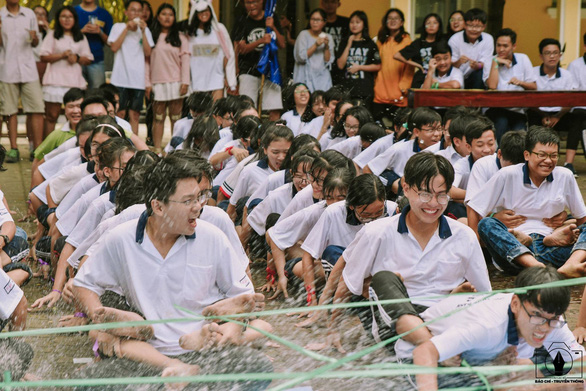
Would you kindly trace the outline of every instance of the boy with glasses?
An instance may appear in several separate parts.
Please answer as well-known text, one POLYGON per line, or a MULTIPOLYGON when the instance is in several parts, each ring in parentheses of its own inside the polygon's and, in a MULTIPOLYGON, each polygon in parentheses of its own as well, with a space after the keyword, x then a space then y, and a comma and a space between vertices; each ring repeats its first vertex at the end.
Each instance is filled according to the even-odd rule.
POLYGON ((476 231, 486 246, 496 264, 504 271, 510 274, 517 274, 526 267, 552 265, 558 268, 559 272, 569 278, 586 275, 586 233, 582 231, 576 241, 577 234, 584 229, 580 227, 586 220, 586 208, 578 185, 569 170, 556 166, 559 155, 559 137, 547 127, 533 126, 527 133, 524 153, 525 163, 503 168, 478 190, 467 204, 471 210, 468 216, 469 226, 476 231), (487 217, 493 210, 511 209, 515 214, 526 217, 526 220, 513 231, 508 229, 502 222, 493 217, 487 217), (551 218, 563 212, 567 208, 577 221, 553 232, 560 224, 552 225, 551 218))
POLYGON ((477 8, 473 8, 466 12, 464 16, 465 24, 465 29, 455 34, 449 39, 448 43, 452 49, 452 61, 454 66, 462 71, 464 75, 464 88, 469 89, 484 89, 485 87, 483 80, 487 79, 490 68, 489 66, 494 47, 494 42, 493 37, 489 34, 484 32, 487 20, 487 15, 485 11, 477 8))

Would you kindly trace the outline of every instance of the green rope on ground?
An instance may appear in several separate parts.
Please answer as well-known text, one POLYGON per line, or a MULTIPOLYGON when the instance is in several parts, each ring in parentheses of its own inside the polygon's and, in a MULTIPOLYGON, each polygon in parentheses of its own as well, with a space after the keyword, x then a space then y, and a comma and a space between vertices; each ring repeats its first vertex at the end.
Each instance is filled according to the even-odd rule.
POLYGON ((478 371, 476 371, 469 365, 465 359, 462 359, 461 363, 463 367, 469 368, 474 372, 485 385, 486 387, 486 391, 492 391, 492 388, 487 378, 483 374, 478 371))

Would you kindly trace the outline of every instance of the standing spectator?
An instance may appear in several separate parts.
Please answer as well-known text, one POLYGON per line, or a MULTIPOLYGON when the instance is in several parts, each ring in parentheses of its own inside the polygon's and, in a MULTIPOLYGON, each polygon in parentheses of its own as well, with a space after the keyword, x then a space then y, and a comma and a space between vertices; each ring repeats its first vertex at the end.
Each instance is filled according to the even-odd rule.
MULTIPOLYGON (((340 0, 321 0, 320 6, 326 13, 326 24, 323 30, 333 38, 334 46, 334 52, 331 54, 336 54, 343 49, 341 46, 349 34, 349 18, 344 16, 337 15, 337 10, 341 5, 340 0)), ((333 84, 336 85, 341 84, 344 80, 344 72, 337 68, 335 62, 331 67, 331 75, 333 84)))
POLYGON ((457 10, 452 12, 449 18, 449 23, 447 27, 447 37, 448 39, 453 35, 458 32, 463 30, 465 26, 464 19, 464 12, 460 10, 457 10))
MULTIPOLYGON (((236 22, 232 35, 238 60, 239 76, 239 93, 251 97, 256 107, 257 105, 259 92, 261 88, 261 75, 257 68, 261 52, 265 44, 269 44, 271 40, 271 35, 265 33, 267 27, 272 29, 276 36, 278 48, 285 48, 285 37, 281 34, 279 18, 265 17, 263 8, 264 0, 245 0, 244 4, 247 15, 236 22)), ((279 119, 282 106, 281 87, 265 79, 263 88, 262 101, 262 109, 269 111, 269 120, 274 121, 279 119)))
POLYGON ((151 48, 155 46, 149 29, 141 18, 143 7, 141 0, 129 0, 126 4, 125 14, 128 21, 124 23, 116 23, 112 28, 111 33, 108 38, 108 43, 115 54, 111 83, 120 89, 120 96, 118 116, 124 119, 128 110, 130 124, 134 134, 138 134, 139 115, 143 105, 145 90, 145 58, 150 56, 151 48))
POLYGON ((96 6, 96 0, 82 0, 80 4, 75 7, 78 16, 81 32, 85 34, 94 58, 91 64, 82 67, 84 76, 88 83, 90 89, 98 88, 105 82, 104 59, 104 53, 103 48, 108 39, 113 23, 112 17, 106 9, 96 6))
MULTIPOLYGON (((577 90, 586 91, 586 32, 583 37, 583 48, 585 52, 584 55, 571 62, 567 67, 577 84, 577 90)), ((571 112, 574 116, 573 127, 570 131, 571 133, 576 132, 582 135, 583 148, 586 150, 586 145, 585 138, 586 132, 584 131, 586 128, 586 106, 574 107, 571 112)), ((568 158, 568 152, 567 150, 566 161, 568 158)))
POLYGON ((40 53, 41 60, 48 63, 48 67, 43 79, 43 98, 45 102, 44 138, 48 136, 54 129, 62 106, 64 95, 72 88, 86 89, 87 83, 83 77, 81 65, 90 65, 93 58, 87 39, 80 31, 77 14, 72 6, 64 6, 57 12, 54 31, 49 32, 43 43, 40 53))
POLYGON ((196 2, 187 32, 189 39, 189 48, 191 48, 191 87, 193 91, 210 91, 215 101, 223 96, 224 84, 228 85, 231 91, 235 91, 237 86, 235 62, 235 55, 228 31, 223 24, 218 23, 211 4, 207 0, 196 2))
MULTIPOLYGON (((145 120, 145 124, 147 128, 147 140, 146 138, 147 145, 153 146, 153 105, 153 95, 152 90, 150 94, 145 92, 145 107, 146 111, 145 120)), ((149 1, 143 0, 143 12, 141 16, 142 20, 144 20, 147 26, 152 30, 153 19, 153 11, 149 1)), ((154 39, 155 45, 158 40, 154 39)))
POLYGON ((295 57, 294 82, 306 84, 311 92, 318 90, 327 90, 332 87, 332 81, 330 73, 328 69, 334 58, 334 45, 332 37, 323 31, 326 19, 326 14, 324 10, 320 9, 315 9, 310 14, 310 29, 302 30, 296 40, 294 52, 295 57))
POLYGON ((33 131, 33 147, 36 148, 42 141, 42 134, 44 105, 42 99, 42 92, 32 48, 36 47, 39 42, 38 22, 34 13, 31 9, 19 5, 19 0, 6 0, 6 6, 0 9, 0 45, 3 49, 0 53, 0 65, 0 115, 7 117, 8 128, 11 150, 7 152, 5 161, 9 163, 19 162, 20 156, 17 146, 17 122, 18 102, 20 97, 24 111, 30 118, 33 131))
POLYGON ((350 17, 350 29, 351 35, 349 35, 345 47, 341 46, 336 55, 337 59, 337 67, 345 72, 343 84, 345 88, 350 94, 352 98, 357 98, 365 101, 367 107, 370 107, 374 94, 374 79, 375 75, 381 68, 381 61, 377 46, 370 37, 368 19, 364 11, 354 11, 350 17))
POLYGON ((46 70, 47 63, 41 61, 40 56, 40 51, 42 44, 43 40, 51 29, 49 27, 48 16, 48 12, 46 8, 38 4, 33 10, 37 18, 38 27, 40 34, 39 39, 39 43, 33 50, 37 67, 37 70, 39 74, 39 80, 43 81, 43 76, 46 70))
POLYGON ((394 59, 394 55, 402 49, 408 46, 412 41, 408 34, 404 28, 404 15, 402 11, 395 8, 390 8, 386 13, 382 19, 382 25, 378 33, 378 39, 377 43, 381 59, 381 70, 379 71, 375 80, 374 93, 373 113, 375 120, 379 120, 385 116, 392 116, 392 113, 399 107, 403 107, 407 106, 406 94, 408 89, 411 85, 413 77, 413 68, 394 59))
POLYGON ((189 83, 189 44, 187 39, 184 35, 179 33, 175 9, 171 4, 163 3, 158 9, 155 20, 152 25, 153 29, 153 39, 156 43, 146 63, 146 96, 150 96, 151 92, 154 92, 154 100, 153 109, 154 113, 153 132, 153 138, 155 153, 160 153, 166 113, 168 107, 172 129, 175 122, 180 119, 183 100, 188 91, 189 83))
POLYGON ((154 19, 152 7, 148 1, 143 1, 143 12, 141 16, 142 20, 144 20, 147 25, 150 28, 152 26, 154 19))
POLYGON ((443 27, 441 17, 437 14, 433 13, 425 16, 421 28, 421 37, 412 42, 411 44, 394 55, 395 59, 407 64, 411 65, 420 70, 420 72, 415 73, 411 88, 420 88, 424 81, 429 67, 429 63, 432 57, 432 49, 439 42, 443 41, 443 27))

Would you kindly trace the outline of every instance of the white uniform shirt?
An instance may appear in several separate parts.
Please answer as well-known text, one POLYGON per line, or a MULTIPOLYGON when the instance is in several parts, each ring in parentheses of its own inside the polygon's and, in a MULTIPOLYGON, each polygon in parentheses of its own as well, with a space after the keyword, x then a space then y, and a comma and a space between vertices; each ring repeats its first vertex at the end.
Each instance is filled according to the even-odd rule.
POLYGON ((266 218, 272 213, 276 213, 281 214, 291 201, 294 195, 294 187, 293 183, 288 183, 270 192, 264 200, 258 204, 248 216, 247 219, 248 223, 257 234, 261 235, 265 235, 266 218))
MULTIPOLYGON (((281 117, 281 119, 286 121, 286 126, 294 132, 292 133, 296 136, 298 135, 302 127, 301 117, 295 109, 285 112, 281 117)), ((308 106, 307 110, 311 109, 308 106)))
POLYGON ((447 148, 443 149, 440 150, 435 153, 436 155, 440 155, 444 157, 455 167, 456 163, 461 160, 466 158, 462 156, 454 149, 453 145, 449 145, 447 148))
MULTIPOLYGON (((577 89, 582 91, 586 91, 586 54, 573 61, 569 64, 567 68, 573 76, 574 80, 577 84, 577 89)), ((582 106, 578 107, 573 108, 578 108, 586 110, 586 106, 582 106)))
POLYGON ((257 153, 250 155, 238 163, 236 166, 228 176, 221 184, 220 190, 227 198, 231 197, 238 182, 241 173, 244 168, 247 164, 253 160, 257 160, 257 153))
POLYGON ((10 318, 24 295, 22 290, 20 288, 4 271, 0 269, 0 320, 6 320, 10 318))
POLYGON ((76 137, 71 137, 49 153, 45 154, 44 158, 45 162, 47 162, 52 159, 61 154, 64 152, 77 147, 77 141, 78 141, 76 137))
MULTIPOLYGON (((465 35, 465 31, 461 31, 456 33, 449 39, 448 43, 452 50, 452 62, 457 62, 461 56, 465 56, 472 60, 481 62, 484 64, 483 71, 483 80, 486 80, 490 71, 490 63, 494 48, 494 39, 490 34, 482 32, 480 37, 473 43, 470 43, 465 35)), ((472 72, 469 63, 464 63, 459 68, 462 72, 465 79, 472 72)))
POLYGON ((460 83, 460 89, 464 89, 464 77, 462 71, 458 68, 451 66, 449 70, 445 74, 441 76, 438 74, 436 69, 435 78, 438 83, 444 83, 452 81, 456 81, 460 83))
POLYGON ((535 186, 530 178, 527 163, 521 163, 516 165, 503 168, 486 183, 467 204, 481 216, 486 216, 494 210, 500 211, 506 209, 512 210, 517 214, 527 217, 527 221, 515 229, 527 234, 536 233, 545 236, 549 235, 553 230, 544 224, 542 219, 553 217, 568 208, 575 219, 586 217, 586 208, 579 188, 572 172, 563 167, 555 167, 552 173, 539 187, 535 186))
POLYGON ((501 169, 501 164, 496 152, 495 154, 481 158, 474 164, 469 175, 466 190, 465 203, 468 203, 471 198, 480 190, 485 183, 501 169))
MULTIPOLYGON (((213 186, 220 186, 224 181, 230 174, 239 163, 234 156, 230 156, 225 160, 221 164, 221 169, 218 174, 213 181, 213 186)), ((226 143, 223 149, 217 153, 226 151, 226 149, 230 147, 235 148, 244 148, 240 140, 234 140, 226 143)))
MULTIPOLYGON (((91 255, 79 271, 74 280, 74 285, 88 289, 100 296, 108 289, 115 288, 121 291, 130 305, 138 309, 149 320, 154 320, 186 317, 185 313, 173 306, 178 305, 200 314, 205 307, 223 299, 240 295, 254 293, 253 285, 239 263, 232 261, 237 258, 227 238, 219 229, 204 221, 198 221, 194 235, 179 237, 164 259, 146 234, 147 216, 145 212, 139 219, 126 222, 112 230, 107 236, 107 244, 91 255)), ((194 320, 193 322, 184 322, 153 325, 154 337, 148 342, 161 353, 167 355, 179 355, 187 352, 179 346, 179 338, 183 335, 201 328, 206 322, 194 320)))
POLYGON ((238 182, 230 199, 230 204, 235 205, 239 199, 253 194, 254 192, 270 174, 274 172, 270 167, 268 163, 268 157, 255 162, 253 162, 243 168, 242 172, 238 180, 238 182))
MULTIPOLYGON (((185 139, 189 133, 194 120, 195 119, 186 117, 182 118, 175 122, 172 133, 172 137, 180 137, 185 139)), ((170 142, 165 146, 164 150, 167 154, 175 150, 177 148, 172 146, 170 142)))
POLYGON ((371 222, 365 226, 342 254, 346 263, 343 273, 344 280, 351 293, 362 295, 364 280, 381 271, 391 271, 401 274, 409 296, 415 304, 427 306, 434 304, 434 300, 417 298, 448 294, 467 279, 479 291, 490 291, 491 287, 485 261, 475 233, 468 226, 441 215, 438 228, 423 250, 414 236, 410 233, 406 223, 406 213, 410 210, 407 206, 401 214, 371 222))
MULTIPOLYGON (((49 161, 46 160, 43 164, 39 165, 38 169, 45 179, 49 179, 61 172, 65 169, 71 166, 80 163, 81 153, 78 147, 74 149, 69 149, 62 154, 53 158, 49 161)), ((75 137, 71 139, 76 139, 75 137)))
MULTIPOLYGON (((325 116, 320 116, 315 118, 307 124, 300 130, 299 134, 308 134, 316 138, 317 138, 320 132, 323 125, 324 117, 325 116)), ((326 133, 322 137, 326 137, 326 133)))
MULTIPOLYGON (((387 169, 392 170, 398 175, 402 177, 404 173, 405 166, 410 157, 422 150, 419 145, 419 139, 416 138, 412 140, 405 140, 391 145, 393 146, 369 162, 368 161, 368 166, 374 175, 379 175, 387 169)), ((434 152, 440 148, 432 150, 428 150, 428 152, 434 152)))
POLYGON ((327 149, 335 150, 341 153, 349 159, 353 159, 359 155, 362 151, 362 142, 360 136, 354 136, 334 144, 330 144, 327 149))
POLYGON ((14 222, 14 221, 10 212, 6 207, 3 201, 4 197, 4 193, 0 190, 0 228, 4 223, 9 222, 14 222))
POLYGON ((56 224, 59 231, 63 236, 70 235, 73 230, 93 200, 97 199, 105 190, 106 183, 101 183, 96 185, 88 191, 80 198, 75 202, 73 206, 66 211, 62 217, 56 224))
POLYGON ((77 248, 93 231, 100 223, 104 214, 109 210, 113 210, 115 207, 115 191, 108 191, 92 201, 87 209, 69 236, 67 237, 66 242, 77 248))
POLYGON ((278 188, 287 183, 291 182, 292 179, 289 170, 285 169, 273 173, 269 175, 250 197, 246 204, 247 208, 251 201, 257 199, 264 200, 269 193, 269 192, 278 188))
POLYGON ((471 154, 465 159, 460 159, 454 166, 454 177, 453 186, 463 190, 467 190, 468 179, 472 168, 475 163, 471 154))
POLYGON ((395 134, 393 133, 381 138, 372 143, 368 148, 361 152, 353 159, 354 163, 362 169, 371 161, 376 157, 391 147, 394 143, 395 138, 395 134))
POLYGON ((86 162, 75 166, 64 172, 60 175, 53 177, 49 182, 50 188, 49 186, 50 195, 55 203, 60 203, 70 190, 82 179, 90 174, 87 170, 88 163, 86 162))
POLYGON ((288 217, 301 210, 319 201, 313 198, 313 190, 311 184, 310 184, 296 194, 285 209, 281 215, 278 221, 282 221, 288 217))
POLYGON ((300 240, 305 240, 307 236, 318 220, 326 209, 327 205, 325 200, 314 204, 297 212, 283 220, 279 220, 275 225, 268 230, 269 235, 276 246, 283 251, 293 246, 300 240))
MULTIPOLYGON (((537 82, 537 89, 541 91, 554 91, 573 90, 578 89, 578 85, 571 72, 562 68, 558 67, 556 74, 550 77, 543 71, 543 64, 540 66, 533 67, 534 76, 537 82)), ((561 110, 561 107, 539 107, 540 110, 548 112, 557 112, 561 110)))
POLYGON ((61 219, 64 214, 74 205, 76 201, 92 188, 99 184, 98 179, 96 174, 91 174, 81 179, 69 192, 63 199, 55 211, 57 219, 61 219))

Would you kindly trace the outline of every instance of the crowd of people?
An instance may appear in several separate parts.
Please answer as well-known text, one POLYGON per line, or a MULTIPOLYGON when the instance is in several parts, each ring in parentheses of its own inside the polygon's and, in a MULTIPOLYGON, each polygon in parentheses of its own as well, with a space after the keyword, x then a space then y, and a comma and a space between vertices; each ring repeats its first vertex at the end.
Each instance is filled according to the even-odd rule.
MULTIPOLYGON (((179 22, 174 7, 164 3, 154 14, 146 1, 130 0, 125 4, 127 23, 113 23, 110 15, 91 0, 58 9, 53 30, 48 29, 47 11, 38 6, 34 12, 11 0, 0 11, 0 112, 8 123, 11 150, 0 149, 0 161, 17 162, 16 117, 20 97, 34 148, 29 206, 37 224, 29 251, 26 232, 15 225, 3 192, 0 207, 0 320, 12 330, 24 329, 29 305, 21 288, 35 276, 48 282, 47 294, 30 304, 31 311, 66 302, 76 309, 59 321, 59 326, 183 318, 193 313, 213 318, 231 314, 247 314, 236 322, 199 320, 90 331, 97 360, 77 374, 84 378, 271 372, 272 363, 262 350, 273 325, 249 314, 264 309, 265 297, 293 296, 306 305, 402 299, 392 304, 375 303, 353 313, 340 309, 308 312, 295 326, 317 328, 311 348, 344 350, 342 317, 358 314, 366 332, 377 342, 408 332, 389 350, 389 358, 426 366, 494 363, 526 364, 555 341, 582 352, 586 331, 586 299, 582 303, 576 328, 571 332, 563 316, 570 302, 570 289, 554 283, 586 275, 586 206, 575 178, 573 163, 586 121, 586 108, 559 107, 496 109, 407 107, 407 89, 422 89, 586 90, 586 55, 560 69, 561 43, 549 37, 539 44, 542 64, 534 68, 526 55, 515 52, 517 34, 506 27, 493 37, 484 32, 488 15, 479 9, 452 12, 446 34, 439 14, 426 15, 417 40, 404 30, 404 14, 396 8, 388 9, 373 40, 365 12, 356 10, 348 18, 338 15, 339 0, 321 0, 321 7, 308 13, 308 27, 295 37, 286 18, 266 17, 262 0, 244 0, 246 14, 230 35, 206 0, 193 1, 188 20, 179 22), (286 87, 262 78, 257 67, 263 45, 294 46, 292 81, 286 87), (553 287, 488 297, 464 294, 492 291, 491 275, 515 275, 518 288, 554 282, 553 287), (153 110, 152 149, 137 134, 145 97, 153 110), (115 53, 111 82, 104 83, 104 44, 115 53), (568 132, 565 167, 559 166, 560 130, 568 132), (163 150, 163 128, 168 110, 174 132, 163 150), (259 264, 266 270, 266 283, 252 275, 259 264), (63 106, 66 122, 54 130, 63 106), (36 66, 32 47, 40 46, 36 66), (259 103, 269 117, 262 120, 259 103)), ((0 339, 0 357, 18 357, 0 365, 15 378, 25 377, 34 353, 26 341, 0 339)), ((450 384, 454 377, 426 373, 409 380, 422 391, 450 384)), ((214 384, 215 389, 264 389, 271 381, 252 380, 214 384)))

